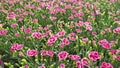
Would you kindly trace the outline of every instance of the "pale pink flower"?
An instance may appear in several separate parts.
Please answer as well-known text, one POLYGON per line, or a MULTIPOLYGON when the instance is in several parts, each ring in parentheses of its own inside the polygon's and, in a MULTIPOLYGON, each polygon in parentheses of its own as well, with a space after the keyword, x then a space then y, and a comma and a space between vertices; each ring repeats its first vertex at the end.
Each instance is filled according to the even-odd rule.
POLYGON ((87 25, 86 28, 86 30, 92 31, 92 26, 91 25, 87 25))
POLYGON ((79 29, 76 29, 77 34, 78 33, 81 33, 83 31, 79 29))
POLYGON ((27 50, 27 56, 36 56, 37 55, 37 51, 33 49, 31 50, 27 50))
POLYGON ((95 61, 101 58, 101 57, 97 51, 94 51, 90 52, 88 56, 90 60, 95 61))
POLYGON ((114 3, 116 1, 114 0, 108 0, 112 3, 114 3))
POLYGON ((68 55, 69 54, 65 51, 62 51, 58 53, 58 56, 60 61, 66 59, 68 55))

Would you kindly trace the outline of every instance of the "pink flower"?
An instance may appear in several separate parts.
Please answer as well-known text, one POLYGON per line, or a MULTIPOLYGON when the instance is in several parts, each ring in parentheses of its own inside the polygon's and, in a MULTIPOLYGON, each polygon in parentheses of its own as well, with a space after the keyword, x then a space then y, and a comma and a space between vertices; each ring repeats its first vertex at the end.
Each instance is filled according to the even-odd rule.
POLYGON ((63 31, 59 31, 57 34, 58 37, 64 36, 65 34, 65 32, 63 31))
POLYGON ((111 3, 114 3, 116 1, 114 0, 110 0, 111 3))
POLYGON ((38 66, 38 68, 46 68, 43 64, 42 66, 38 66))
POLYGON ((58 45, 62 48, 66 45, 63 43, 61 43, 58 45))
POLYGON ((29 66, 27 65, 25 65, 24 68, 29 68, 29 66))
POLYGON ((17 15, 13 12, 9 12, 7 15, 8 18, 11 19, 15 18, 17 15))
POLYGON ((15 36, 18 37, 19 37, 19 33, 15 33, 15 36))
POLYGON ((83 66, 87 66, 88 67, 89 66, 89 62, 84 58, 80 60, 82 61, 81 62, 83 66))
POLYGON ((60 66, 60 68, 65 68, 65 64, 61 63, 60 66))
POLYGON ((101 66, 99 67, 102 68, 113 68, 113 66, 109 63, 106 62, 102 62, 101 66))
POLYGON ((91 34, 95 36, 97 33, 98 32, 91 32, 93 33, 91 34))
POLYGON ((74 37, 69 37, 69 40, 74 41, 76 41, 76 38, 74 37))
POLYGON ((82 38, 82 41, 86 43, 88 40, 87 38, 82 38))
POLYGON ((11 52, 14 52, 16 50, 22 50, 23 48, 23 44, 14 43, 14 45, 13 43, 10 49, 11 52))
POLYGON ((118 27, 114 29, 113 32, 116 33, 120 33, 120 27, 118 27))
POLYGON ((62 43, 66 44, 64 45, 69 45, 70 43, 68 39, 67 38, 63 38, 62 41, 62 43))
POLYGON ((110 51, 111 54, 115 54, 116 52, 116 50, 112 49, 110 51))
POLYGON ((55 16, 49 18, 52 20, 52 21, 57 19, 57 17, 53 17, 55 16))
POLYGON ((68 36, 73 37, 77 36, 76 35, 75 33, 69 33, 68 36))
POLYGON ((13 28, 17 26, 17 25, 18 24, 14 23, 10 26, 13 28))
POLYGON ((88 56, 90 60, 95 61, 99 59, 101 58, 99 57, 101 57, 97 51, 94 51, 90 52, 88 56))
POLYGON ((87 25, 86 28, 86 30, 92 31, 92 26, 91 25, 87 25))
POLYGON ((96 14, 99 15, 101 14, 100 10, 96 10, 96 14))
POLYGON ((76 60, 76 64, 77 68, 83 68, 82 63, 78 60, 77 62, 76 60))
POLYGON ((69 55, 68 57, 72 60, 79 60, 80 58, 80 56, 78 55, 69 55))
POLYGON ((77 34, 78 33, 81 33, 83 31, 79 29, 76 29, 77 34))
POLYGON ((48 56, 53 57, 54 53, 54 51, 49 50, 47 53, 48 56))
POLYGON ((0 30, 0 36, 7 34, 7 30, 0 30))
POLYGON ((38 32, 33 32, 32 35, 33 38, 41 39, 42 38, 42 34, 38 32))
POLYGON ((48 43, 55 43, 57 39, 57 37, 53 36, 52 36, 48 39, 48 43))
POLYGON ((36 23, 38 22, 38 19, 34 19, 33 22, 36 23))
POLYGON ((62 51, 58 53, 58 56, 60 61, 66 59, 68 55, 69 54, 65 51, 62 51))
POLYGON ((45 50, 41 50, 40 52, 41 56, 46 56, 48 53, 49 52, 45 50))
POLYGON ((30 33, 31 29, 30 27, 27 28, 23 31, 27 34, 30 33))
POLYGON ((92 40, 92 44, 96 44, 96 40, 92 40))
POLYGON ((33 56, 37 55, 37 51, 35 50, 27 50, 27 56, 33 56))
POLYGON ((22 50, 23 48, 23 44, 19 44, 16 46, 16 50, 22 50))
POLYGON ((100 45, 104 48, 106 49, 110 49, 111 47, 111 46, 107 40, 105 39, 101 40, 97 43, 100 45))
POLYGON ((110 32, 110 28, 108 28, 104 29, 108 32, 110 32))
POLYGON ((120 55, 115 58, 120 61, 120 55))

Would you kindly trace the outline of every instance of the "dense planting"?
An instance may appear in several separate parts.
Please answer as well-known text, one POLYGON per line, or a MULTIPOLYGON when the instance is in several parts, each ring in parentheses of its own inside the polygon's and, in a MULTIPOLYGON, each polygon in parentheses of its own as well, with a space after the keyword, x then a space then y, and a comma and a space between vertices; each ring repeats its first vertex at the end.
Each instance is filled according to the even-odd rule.
POLYGON ((120 66, 120 1, 114 0, 60 0, 0 0, 0 66, 6 68, 119 68, 120 66))

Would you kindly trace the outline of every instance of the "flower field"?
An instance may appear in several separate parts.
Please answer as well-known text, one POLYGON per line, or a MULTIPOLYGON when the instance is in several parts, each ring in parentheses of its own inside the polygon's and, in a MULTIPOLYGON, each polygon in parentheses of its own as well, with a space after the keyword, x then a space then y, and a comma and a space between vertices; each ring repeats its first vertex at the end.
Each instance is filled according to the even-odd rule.
POLYGON ((120 68, 120 1, 118 0, 0 0, 0 68, 120 68))

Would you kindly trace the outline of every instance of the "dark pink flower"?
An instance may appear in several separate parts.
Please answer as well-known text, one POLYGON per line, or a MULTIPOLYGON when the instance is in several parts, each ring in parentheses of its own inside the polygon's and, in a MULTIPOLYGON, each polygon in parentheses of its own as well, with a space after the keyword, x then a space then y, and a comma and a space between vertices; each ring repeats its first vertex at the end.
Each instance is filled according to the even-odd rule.
POLYGON ((79 60, 80 58, 80 56, 78 55, 69 55, 68 57, 72 60, 79 60))
POLYGON ((22 50, 23 48, 23 44, 14 43, 14 45, 13 43, 10 49, 11 52, 14 52, 16 50, 22 50))
POLYGON ((106 62, 102 62, 101 66, 99 67, 102 68, 113 68, 113 66, 109 63, 106 62))
POLYGON ((63 38, 62 41, 62 43, 66 44, 64 45, 69 45, 70 43, 68 39, 67 38, 63 38))
POLYGON ((31 29, 30 27, 27 28, 23 31, 27 34, 30 33, 31 29))
POLYGON ((120 33, 120 27, 118 27, 114 29, 113 32, 116 33, 120 33))
POLYGON ((110 49, 111 47, 110 43, 105 39, 103 39, 99 41, 98 44, 102 46, 102 47, 106 49, 110 49))
POLYGON ((64 31, 60 31, 57 33, 58 37, 64 36, 65 34, 65 32, 64 31))
POLYGON ((58 53, 58 56, 60 61, 66 59, 68 55, 69 54, 65 51, 62 51, 58 53))
POLYGON ((27 56, 36 56, 37 55, 37 51, 35 50, 27 50, 27 56))
POLYGON ((101 57, 97 51, 94 51, 90 52, 88 56, 90 60, 95 61, 101 58, 101 57))
POLYGON ((82 64, 79 60, 77 61, 76 62, 76 67, 79 68, 83 68, 82 64))
POLYGON ((49 36, 48 43, 55 43, 57 39, 58 38, 54 36, 51 36, 50 38, 49 36))

